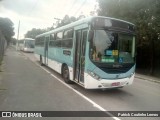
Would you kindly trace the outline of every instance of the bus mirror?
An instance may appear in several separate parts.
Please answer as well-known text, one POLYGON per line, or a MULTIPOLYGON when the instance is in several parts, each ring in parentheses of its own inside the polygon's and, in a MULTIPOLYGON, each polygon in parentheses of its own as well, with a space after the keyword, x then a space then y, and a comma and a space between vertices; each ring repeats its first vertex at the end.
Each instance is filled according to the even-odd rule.
POLYGON ((88 39, 88 41, 91 41, 92 40, 94 35, 94 31, 93 30, 89 30, 88 39))

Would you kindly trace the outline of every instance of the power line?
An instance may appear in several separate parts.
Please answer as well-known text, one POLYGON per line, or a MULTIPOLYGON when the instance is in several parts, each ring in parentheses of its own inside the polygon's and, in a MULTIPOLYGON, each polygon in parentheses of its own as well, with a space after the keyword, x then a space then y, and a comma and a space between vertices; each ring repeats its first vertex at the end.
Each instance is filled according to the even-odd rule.
POLYGON ((84 1, 77 11, 75 13, 73 16, 74 16, 79 12, 86 2, 88 0, 84 0, 84 1))
POLYGON ((62 8, 66 9, 66 8, 68 1, 69 0, 64 0, 66 1, 62 3, 64 3, 62 8))
MULTIPOLYGON (((74 5, 76 4, 77 0, 74 0, 74 1, 71 6, 69 10, 68 10, 64 16, 67 15, 69 15, 70 11, 72 10, 74 5)), ((55 19, 59 21, 63 19, 58 20, 60 18, 53 18, 55 19)))
POLYGON ((39 1, 40 0, 36 0, 36 1, 33 6, 32 8, 28 13, 28 15, 31 15, 32 12, 35 8, 39 1))
POLYGON ((73 5, 72 3, 71 7, 67 12, 68 15, 70 12, 73 8, 73 7, 75 4, 77 0, 74 0, 73 5))

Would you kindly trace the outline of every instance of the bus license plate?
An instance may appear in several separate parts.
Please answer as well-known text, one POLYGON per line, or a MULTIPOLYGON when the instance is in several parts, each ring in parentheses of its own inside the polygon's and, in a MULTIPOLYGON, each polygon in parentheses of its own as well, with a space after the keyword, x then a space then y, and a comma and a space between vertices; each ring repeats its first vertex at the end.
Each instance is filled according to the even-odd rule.
POLYGON ((120 86, 120 82, 115 82, 110 85, 112 86, 120 86))

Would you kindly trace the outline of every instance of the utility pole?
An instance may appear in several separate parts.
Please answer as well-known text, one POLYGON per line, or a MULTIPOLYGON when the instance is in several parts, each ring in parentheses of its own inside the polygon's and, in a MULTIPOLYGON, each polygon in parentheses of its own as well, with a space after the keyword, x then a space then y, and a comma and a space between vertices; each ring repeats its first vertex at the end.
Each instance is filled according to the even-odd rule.
POLYGON ((18 50, 18 46, 19 34, 20 25, 20 21, 19 19, 18 28, 17 39, 16 46, 16 50, 18 50))
POLYGON ((57 27, 59 23, 62 19, 56 18, 53 19, 57 20, 55 26, 57 27))
POLYGON ((57 18, 53 18, 59 21, 63 19, 57 18))

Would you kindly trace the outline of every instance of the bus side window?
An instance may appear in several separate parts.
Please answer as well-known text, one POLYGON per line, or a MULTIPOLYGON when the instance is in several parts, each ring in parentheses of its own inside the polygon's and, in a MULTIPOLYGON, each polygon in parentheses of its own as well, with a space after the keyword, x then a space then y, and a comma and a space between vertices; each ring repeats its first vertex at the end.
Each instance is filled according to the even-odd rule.
POLYGON ((58 32, 56 35, 56 40, 58 40, 62 39, 63 36, 63 32, 58 32))
POLYGON ((69 30, 64 31, 64 36, 62 42, 62 47, 67 48, 72 48, 73 44, 73 29, 69 29, 69 30))
POLYGON ((55 40, 55 34, 53 32, 50 36, 50 40, 55 40))
POLYGON ((55 34, 54 33, 50 35, 50 38, 49 47, 54 47, 55 34))
POLYGON ((35 43, 36 46, 39 46, 39 38, 40 37, 36 38, 35 43))
POLYGON ((86 43, 87 37, 87 31, 84 31, 83 34, 82 47, 82 55, 85 56, 86 43))
POLYGON ((56 32, 56 37, 54 38, 56 38, 54 42, 54 46, 57 47, 61 47, 61 41, 63 37, 63 32, 62 31, 57 33, 56 32))

